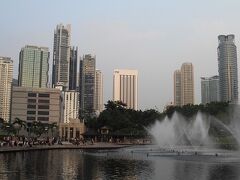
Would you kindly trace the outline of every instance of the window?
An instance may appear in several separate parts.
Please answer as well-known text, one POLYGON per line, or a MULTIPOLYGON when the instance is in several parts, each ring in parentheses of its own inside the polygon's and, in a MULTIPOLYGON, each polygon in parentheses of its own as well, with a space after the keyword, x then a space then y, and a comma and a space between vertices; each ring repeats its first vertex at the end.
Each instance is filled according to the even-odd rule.
POLYGON ((28 93, 28 97, 36 97, 36 93, 28 93))
POLYGON ((50 97, 50 94, 47 94, 39 93, 39 97, 50 97))
POLYGON ((36 109, 36 105, 27 105, 27 108, 32 109, 36 109))
POLYGON ((41 99, 37 101, 40 103, 49 103, 51 101, 47 100, 41 100, 41 99))
POLYGON ((27 114, 36 114, 36 111, 27 111, 27 114))
POLYGON ((39 104, 38 109, 49 109, 49 105, 40 105, 39 104))
POLYGON ((32 121, 35 120, 35 117, 27 117, 27 121, 28 120, 32 121))
POLYGON ((49 115, 49 111, 38 111, 38 115, 49 115))
POLYGON ((28 103, 36 103, 36 99, 28 99, 28 103))
POLYGON ((38 117, 38 119, 37 117, 38 121, 49 121, 49 117, 38 117))

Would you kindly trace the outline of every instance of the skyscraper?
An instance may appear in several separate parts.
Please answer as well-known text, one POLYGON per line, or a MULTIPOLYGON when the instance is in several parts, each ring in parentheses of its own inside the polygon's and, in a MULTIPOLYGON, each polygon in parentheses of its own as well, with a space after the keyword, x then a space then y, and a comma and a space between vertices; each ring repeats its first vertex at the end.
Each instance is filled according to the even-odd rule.
POLYGON ((192 63, 183 63, 181 67, 181 105, 192 104, 194 104, 194 82, 193 67, 192 63))
POLYGON ((54 40, 53 53, 52 82, 52 86, 55 87, 55 85, 59 84, 63 85, 65 89, 68 89, 69 85, 69 70, 70 52, 71 26, 69 25, 65 26, 61 24, 58 24, 54 32, 54 40))
POLYGON ((97 113, 99 113, 103 111, 103 79, 102 72, 100 70, 96 70, 96 74, 95 77, 96 79, 95 84, 96 82, 95 89, 95 109, 97 113))
POLYGON ((201 77, 201 94, 202 104, 204 104, 212 102, 216 102, 220 101, 219 90, 219 78, 218 76, 214 76, 212 77, 201 77))
POLYGON ((90 116, 94 114, 95 112, 95 81, 96 59, 95 55, 94 57, 89 54, 82 57, 84 58, 80 60, 80 76, 79 83, 80 103, 80 116, 90 115, 90 116))
POLYGON ((174 105, 177 106, 181 106, 181 72, 180 70, 176 70, 175 72, 174 70, 174 105))
POLYGON ((235 44, 234 37, 235 39, 234 35, 219 35, 218 38, 219 45, 218 46, 218 64, 219 80, 220 96, 220 100, 226 102, 228 101, 233 102, 237 102, 238 98, 238 79, 237 58, 237 50, 235 44))
POLYGON ((78 53, 78 48, 72 47, 70 50, 70 58, 69 73, 69 90, 76 90, 77 86, 77 69, 78 53))
POLYGON ((11 100, 12 85, 13 71, 13 61, 8 57, 0 57, 0 96, 0 118, 1 118, 8 122, 10 119, 11 100))
POLYGON ((138 110, 138 71, 136 70, 120 69, 116 69, 114 70, 113 81, 113 100, 116 101, 121 101, 127 105, 127 108, 138 110))
POLYGON ((46 88, 48 85, 48 81, 49 61, 49 49, 46 47, 30 46, 28 45, 21 49, 19 57, 19 68, 18 81, 18 85, 21 86, 39 88, 46 88))

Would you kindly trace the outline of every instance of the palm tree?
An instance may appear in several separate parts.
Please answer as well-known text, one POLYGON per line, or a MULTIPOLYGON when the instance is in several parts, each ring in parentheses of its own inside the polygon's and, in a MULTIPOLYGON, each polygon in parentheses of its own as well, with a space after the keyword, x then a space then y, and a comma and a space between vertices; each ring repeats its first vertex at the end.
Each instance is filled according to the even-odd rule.
POLYGON ((18 118, 15 118, 14 122, 12 124, 15 129, 16 129, 17 133, 17 135, 19 135, 19 131, 23 128, 26 129, 26 122, 18 118))
POLYGON ((16 134, 16 130, 13 126, 13 124, 6 122, 5 121, 2 125, 2 130, 6 132, 8 135, 11 134, 16 134))
POLYGON ((56 122, 52 122, 54 123, 48 124, 48 126, 51 131, 52 137, 53 135, 54 130, 58 128, 58 126, 56 122))
POLYGON ((0 128, 1 130, 4 123, 4 119, 2 118, 0 118, 0 128))
POLYGON ((45 130, 45 126, 42 122, 38 121, 34 121, 32 125, 32 130, 35 135, 37 135, 37 137, 39 137, 43 134, 45 130))

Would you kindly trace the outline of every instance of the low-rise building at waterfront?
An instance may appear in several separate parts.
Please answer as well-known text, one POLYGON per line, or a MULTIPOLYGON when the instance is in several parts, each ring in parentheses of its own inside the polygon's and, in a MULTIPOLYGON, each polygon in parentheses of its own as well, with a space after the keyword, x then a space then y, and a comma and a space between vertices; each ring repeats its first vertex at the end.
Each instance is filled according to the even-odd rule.
POLYGON ((83 122, 78 119, 76 119, 70 118, 68 123, 60 123, 59 126, 59 136, 63 138, 63 140, 68 140, 78 138, 78 139, 82 137, 82 134, 86 132, 86 128, 84 122, 83 122))
POLYGON ((59 124, 60 120, 61 94, 59 89, 47 88, 41 88, 19 87, 13 87, 12 100, 12 106, 11 110, 12 114, 11 118, 13 122, 15 118, 19 118, 30 123, 34 121, 40 121, 44 123, 50 123, 55 122, 59 124))

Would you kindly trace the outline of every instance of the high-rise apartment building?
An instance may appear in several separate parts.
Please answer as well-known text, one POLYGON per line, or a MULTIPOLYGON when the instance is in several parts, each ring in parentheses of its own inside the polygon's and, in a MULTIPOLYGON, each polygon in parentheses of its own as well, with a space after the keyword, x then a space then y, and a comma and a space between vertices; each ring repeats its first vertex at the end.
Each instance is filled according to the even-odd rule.
POLYGON ((235 39, 234 35, 219 35, 218 38, 218 44, 219 42, 218 49, 218 64, 219 80, 220 96, 220 100, 226 102, 231 101, 229 102, 234 102, 233 103, 238 101, 238 78, 237 57, 237 49, 235 43, 235 39))
POLYGON ((11 97, 12 87, 13 69, 13 61, 8 57, 0 57, 0 118, 1 118, 8 122, 10 120, 11 104, 11 97))
POLYGON ((76 90, 77 86, 77 69, 78 53, 78 48, 72 47, 70 50, 70 57, 69 72, 69 90, 76 90))
POLYGON ((174 71, 174 105, 177 106, 182 106, 188 104, 194 104, 194 82, 193 67, 192 63, 183 63, 181 67, 181 70, 178 70, 174 71))
POLYGON ((95 109, 97 113, 99 113, 103 111, 103 76, 101 71, 100 70, 96 70, 95 81, 96 85, 95 83, 95 109))
POLYGON ((219 88, 219 78, 218 76, 214 76, 212 77, 201 77, 201 94, 202 104, 206 104, 212 102, 216 102, 220 101, 219 88))
POLYGON ((50 57, 49 49, 46 47, 31 46, 27 45, 21 49, 19 56, 19 64, 18 85, 21 86, 27 87, 42 88, 46 88, 48 85, 48 81, 49 61, 49 55, 50 57))
POLYGON ((52 87, 55 87, 55 85, 60 84, 64 86, 64 89, 68 89, 69 87, 69 68, 70 54, 70 50, 71 30, 71 26, 69 25, 65 26, 61 24, 58 24, 54 32, 54 37, 53 56, 52 76, 52 87))
POLYGON ((177 106, 181 106, 181 72, 180 70, 176 70, 175 72, 174 70, 174 105, 177 106))
POLYGON ((194 104, 194 80, 193 67, 192 63, 183 63, 181 67, 181 105, 192 104, 194 104))
POLYGON ((138 110, 138 71, 136 70, 120 69, 116 69, 114 70, 113 81, 113 100, 116 101, 121 101, 127 105, 127 108, 138 110))
POLYGON ((69 123, 70 121, 70 119, 76 119, 78 118, 79 104, 79 93, 75 91, 71 90, 73 91, 67 91, 63 92, 64 96, 64 105, 63 110, 64 108, 64 112, 63 117, 64 115, 63 122, 65 123, 69 123))
POLYGON ((95 112, 95 88, 96 62, 96 57, 89 54, 84 56, 83 57, 80 61, 80 76, 79 83, 80 103, 80 116, 91 115, 93 115, 95 112))

